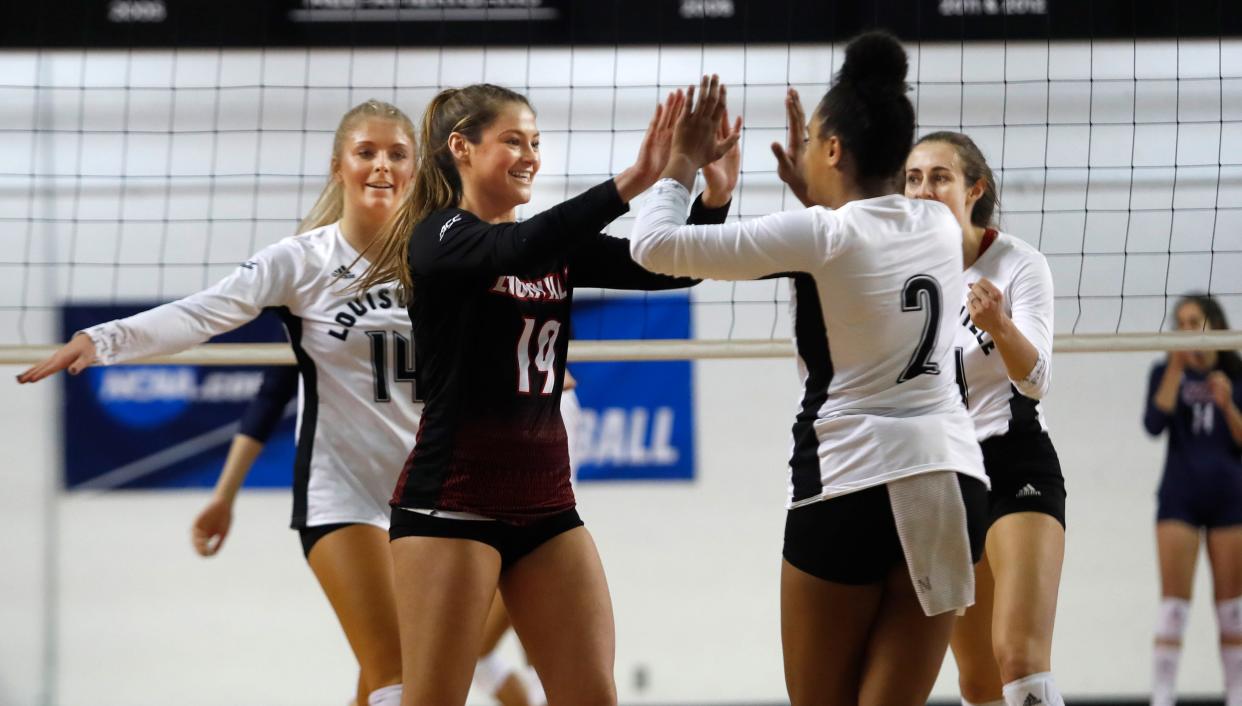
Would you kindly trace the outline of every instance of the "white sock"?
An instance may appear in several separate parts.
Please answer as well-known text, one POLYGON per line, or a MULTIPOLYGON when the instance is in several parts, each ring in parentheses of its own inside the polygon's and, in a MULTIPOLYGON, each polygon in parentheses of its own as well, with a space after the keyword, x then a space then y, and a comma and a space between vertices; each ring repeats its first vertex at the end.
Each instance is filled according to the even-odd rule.
POLYGON ((1225 702, 1226 706, 1242 706, 1242 646, 1234 645, 1221 645, 1221 652, 1226 692, 1225 702))
POLYGON ((523 676, 524 683, 526 687, 528 703, 532 706, 547 706, 547 698, 539 678, 534 668, 528 665, 524 671, 523 676))
POLYGON ((961 706, 1007 706, 1004 699, 980 703, 974 703, 969 701, 963 697, 961 700, 961 706))
POLYGON ((1156 644, 1153 651, 1152 688, 1151 706, 1174 706, 1176 699, 1176 680, 1181 652, 1181 645, 1156 644))
POLYGON ((368 706, 400 706, 402 694, 402 684, 395 684, 372 691, 368 696, 368 706))
POLYGON ((508 677, 514 670, 510 664, 500 656, 497 650, 486 655, 478 661, 473 680, 474 686, 484 693, 493 696, 501 689, 508 677))
POLYGON ((1030 675, 1008 683, 1003 686, 1004 699, 1007 706, 1064 706, 1064 702, 1056 686, 1051 672, 1043 672, 1030 675))

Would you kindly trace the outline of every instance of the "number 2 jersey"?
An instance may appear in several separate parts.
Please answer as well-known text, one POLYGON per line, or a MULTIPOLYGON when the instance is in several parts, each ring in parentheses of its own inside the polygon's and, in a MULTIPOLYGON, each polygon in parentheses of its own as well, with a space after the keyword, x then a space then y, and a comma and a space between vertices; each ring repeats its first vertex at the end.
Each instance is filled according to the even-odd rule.
POLYGON ((354 521, 388 528, 387 502, 414 437, 422 407, 414 383, 414 353, 408 316, 394 286, 377 286, 362 294, 345 291, 366 265, 343 237, 337 223, 284 239, 262 250, 230 275, 208 289, 142 313, 87 329, 102 363, 107 364, 181 351, 245 324, 267 309, 275 309, 287 329, 300 372, 292 527, 298 528, 354 521))
POLYGON ((681 226, 675 218, 689 197, 684 187, 672 179, 661 180, 640 213, 631 238, 634 259, 655 272, 733 281, 783 275, 792 277, 792 320, 803 393, 793 428, 788 507, 793 508, 926 472, 957 471, 987 483, 973 426, 961 402, 954 375, 952 341, 963 283, 960 227, 944 205, 893 195, 851 202, 836 210, 816 207, 718 226, 681 226))
MULTIPOLYGON (((457 207, 435 211, 413 228, 407 261, 414 281, 408 308, 419 356, 418 383, 425 405, 418 436, 392 498, 392 505, 406 509, 470 515, 521 524, 574 507, 565 430, 559 408, 569 335, 572 291, 574 287, 652 290, 691 286, 696 280, 655 275, 639 267, 630 257, 628 241, 598 232, 629 209, 610 180, 523 222, 490 224, 457 207)), ((691 219, 722 221, 728 208, 707 210, 698 203, 691 219)))

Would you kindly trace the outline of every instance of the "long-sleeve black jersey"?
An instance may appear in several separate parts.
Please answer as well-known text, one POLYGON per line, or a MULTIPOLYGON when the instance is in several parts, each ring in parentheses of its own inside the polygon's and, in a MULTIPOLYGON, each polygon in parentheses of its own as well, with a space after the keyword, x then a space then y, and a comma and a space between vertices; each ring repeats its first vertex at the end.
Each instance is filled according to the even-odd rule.
POLYGON ((260 388, 247 407, 241 418, 238 432, 262 443, 266 443, 284 415, 285 408, 297 395, 299 376, 299 369, 294 366, 273 366, 265 370, 260 388))
MULTIPOLYGON (((632 261, 627 241, 598 232, 628 209, 610 180, 521 223, 490 224, 459 208, 435 211, 413 229, 407 260, 414 282, 408 306, 418 358, 417 384, 425 404, 416 442, 394 491, 393 506, 469 513, 520 523, 574 507, 565 431, 559 408, 568 345, 572 291, 575 286, 641 290, 671 289, 694 285, 698 280, 652 274, 632 261)), ((722 223, 728 208, 704 209, 699 202, 692 213, 695 219, 722 223)))

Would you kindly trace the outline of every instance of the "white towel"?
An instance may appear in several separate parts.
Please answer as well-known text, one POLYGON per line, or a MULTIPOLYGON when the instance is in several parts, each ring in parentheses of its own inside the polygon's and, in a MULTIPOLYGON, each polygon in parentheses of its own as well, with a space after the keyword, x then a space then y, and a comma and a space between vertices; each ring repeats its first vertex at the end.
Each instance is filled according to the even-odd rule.
POLYGON ((924 613, 930 616, 956 610, 959 615, 974 602, 975 582, 964 502, 956 473, 950 470, 920 474, 890 482, 887 486, 891 507, 913 585, 924 613))

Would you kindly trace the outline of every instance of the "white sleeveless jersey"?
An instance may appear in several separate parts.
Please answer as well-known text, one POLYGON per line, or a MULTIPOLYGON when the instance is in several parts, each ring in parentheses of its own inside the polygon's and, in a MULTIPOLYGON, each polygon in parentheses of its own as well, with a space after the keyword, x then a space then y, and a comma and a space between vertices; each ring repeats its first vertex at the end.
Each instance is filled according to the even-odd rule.
POLYGON ((1048 390, 1050 382, 1054 306, 1052 276, 1045 257, 1037 250, 1019 238, 1000 233, 973 265, 967 269, 955 333, 955 351, 959 386, 980 440, 1014 431, 1046 431, 1047 427, 1039 401, 1048 390), (1005 310, 1021 333, 1038 350, 1040 362, 1025 380, 1011 380, 990 335, 974 326, 964 304, 969 285, 985 277, 1003 293, 1005 310))
POLYGON ((367 267, 334 224, 282 240, 260 251, 232 274, 206 290, 136 315, 87 329, 104 364, 181 351, 247 323, 267 308, 276 308, 287 330, 300 368, 297 448, 295 464, 293 527, 303 527, 346 522, 368 523, 387 529, 389 518, 388 503, 404 461, 413 445, 421 411, 414 384, 414 358, 410 320, 393 286, 378 286, 360 296, 342 291, 367 267))
POLYGON ((794 293, 791 304, 803 395, 794 426, 789 482, 789 507, 795 507, 922 473, 951 469, 987 482, 974 432, 955 385, 952 345, 958 299, 963 283, 960 227, 943 204, 889 196, 852 202, 837 210, 815 207, 726 225, 682 226, 690 194, 673 179, 659 181, 641 210, 631 238, 631 252, 641 265, 660 273, 730 280, 790 275, 794 293))

